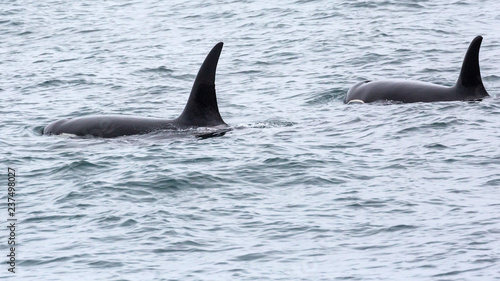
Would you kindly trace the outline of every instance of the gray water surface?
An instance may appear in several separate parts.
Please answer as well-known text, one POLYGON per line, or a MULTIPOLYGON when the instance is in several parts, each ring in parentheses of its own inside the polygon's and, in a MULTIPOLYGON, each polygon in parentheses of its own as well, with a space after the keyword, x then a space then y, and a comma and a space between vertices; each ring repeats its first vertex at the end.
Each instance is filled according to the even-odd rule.
MULTIPOLYGON (((498 98, 500 81, 500 5, 498 1, 249 1, 4 1, 0 3, 0 145, 3 169, 17 168, 17 274, 8 273, 5 261, 0 269, 0 279, 35 280, 500 280, 500 102, 498 98), (154 134, 107 139, 41 136, 44 126, 58 119, 96 114, 119 114, 172 119, 180 115, 199 67, 210 49, 219 41, 225 42, 218 68, 216 82, 220 113, 233 130, 220 137, 200 139, 191 134, 158 132, 154 134), (342 101, 349 88, 359 81, 392 78, 420 80, 450 86, 456 82, 468 44, 477 34, 484 37, 480 58, 483 81, 492 98, 477 102, 344 105, 342 101)), ((2 256, 7 255, 6 205, 2 209, 2 256)), ((8 201, 5 188, 0 200, 8 201)))

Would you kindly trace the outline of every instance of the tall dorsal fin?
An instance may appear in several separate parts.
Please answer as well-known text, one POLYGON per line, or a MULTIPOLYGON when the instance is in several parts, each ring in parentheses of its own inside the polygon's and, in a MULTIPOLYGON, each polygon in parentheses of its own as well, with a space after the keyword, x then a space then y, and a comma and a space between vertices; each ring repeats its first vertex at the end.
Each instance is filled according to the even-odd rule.
POLYGON ((187 126, 213 126, 225 124, 219 112, 216 96, 215 83, 216 69, 223 45, 222 41, 221 43, 216 44, 205 59, 199 71, 195 80, 187 103, 181 115, 175 120, 180 124, 187 126))
POLYGON ((482 36, 476 36, 472 41, 468 49, 463 62, 460 75, 456 84, 467 88, 480 87, 484 88, 481 77, 479 63, 479 52, 482 40, 482 36))

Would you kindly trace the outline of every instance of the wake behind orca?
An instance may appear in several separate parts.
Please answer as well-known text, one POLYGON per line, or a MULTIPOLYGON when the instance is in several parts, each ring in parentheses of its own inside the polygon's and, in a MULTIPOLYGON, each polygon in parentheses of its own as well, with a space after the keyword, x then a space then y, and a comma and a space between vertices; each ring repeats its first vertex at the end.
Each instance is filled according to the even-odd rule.
POLYGON ((91 116, 61 120, 53 122, 43 129, 43 134, 48 135, 52 135, 69 134, 79 136, 91 136, 107 138, 130 135, 145 134, 161 130, 178 130, 205 127, 219 128, 227 130, 230 127, 223 121, 218 108, 215 87, 215 78, 217 65, 223 45, 221 42, 214 46, 205 59, 199 71, 195 80, 187 103, 181 115, 177 118, 172 120, 115 115, 107 116, 91 116))
POLYGON ((463 62, 461 72, 455 85, 451 87, 447 87, 433 84, 415 81, 396 80, 368 81, 364 81, 356 84, 350 89, 344 99, 344 103, 367 103, 384 100, 401 102, 405 103, 420 102, 455 101, 481 100, 483 98, 489 96, 483 85, 480 73, 479 62, 479 51, 482 40, 482 36, 477 36, 471 43, 468 49, 463 62))

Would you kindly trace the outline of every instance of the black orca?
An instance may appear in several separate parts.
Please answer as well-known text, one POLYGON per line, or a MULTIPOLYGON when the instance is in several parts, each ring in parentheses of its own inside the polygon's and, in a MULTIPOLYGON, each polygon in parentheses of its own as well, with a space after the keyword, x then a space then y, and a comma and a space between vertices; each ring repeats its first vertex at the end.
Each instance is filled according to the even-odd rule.
POLYGON ((415 81, 396 80, 368 81, 364 81, 356 84, 350 89, 344 99, 344 103, 367 103, 384 100, 406 103, 419 102, 458 101, 480 100, 485 97, 489 96, 483 85, 480 73, 479 62, 479 50, 483 38, 478 36, 471 42, 464 59, 460 75, 455 85, 451 87, 447 87, 433 84, 415 81))
POLYGON ((115 115, 107 116, 91 116, 61 120, 53 122, 43 129, 43 134, 48 135, 52 135, 69 134, 79 136, 91 136, 107 138, 130 135, 145 134, 160 130, 178 130, 203 127, 214 127, 222 129, 230 127, 223 120, 219 112, 216 96, 215 83, 216 69, 223 45, 222 41, 214 46, 205 59, 199 71, 195 80, 187 103, 181 115, 177 118, 172 120, 115 115))

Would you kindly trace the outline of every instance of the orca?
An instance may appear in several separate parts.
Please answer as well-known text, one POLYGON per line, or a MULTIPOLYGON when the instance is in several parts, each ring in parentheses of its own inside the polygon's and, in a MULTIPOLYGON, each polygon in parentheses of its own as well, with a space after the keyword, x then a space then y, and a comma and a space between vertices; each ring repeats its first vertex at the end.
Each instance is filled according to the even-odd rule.
POLYGON ((425 102, 452 101, 472 101, 479 100, 489 96, 483 85, 480 73, 479 62, 479 50, 483 38, 477 35, 472 41, 466 53, 458 80, 454 86, 449 87, 428 83, 416 81, 396 80, 366 81, 360 82, 351 87, 344 99, 344 103, 369 103, 377 101, 392 101, 404 103, 425 102))
POLYGON ((223 45, 222 41, 214 46, 205 59, 199 70, 186 105, 181 115, 173 120, 116 115, 90 116, 59 120, 52 123, 44 128, 43 134, 48 135, 56 135, 67 134, 79 136, 90 136, 106 138, 112 138, 121 136, 145 134, 161 130, 180 130, 204 127, 216 128, 227 131, 229 127, 223 120, 219 112, 216 96, 215 83, 216 69, 223 45))

